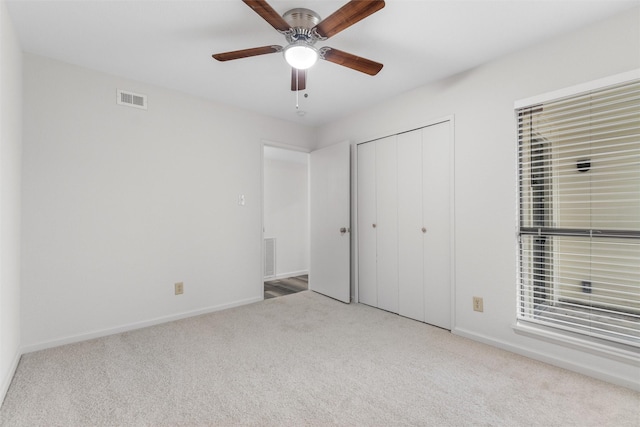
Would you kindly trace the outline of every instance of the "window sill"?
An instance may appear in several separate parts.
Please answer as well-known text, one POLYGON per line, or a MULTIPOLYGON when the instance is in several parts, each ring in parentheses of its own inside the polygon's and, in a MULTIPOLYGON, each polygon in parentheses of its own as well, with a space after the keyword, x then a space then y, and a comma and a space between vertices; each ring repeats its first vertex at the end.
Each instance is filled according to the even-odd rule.
POLYGON ((568 332, 530 323, 519 320, 512 327, 517 334, 544 340, 548 342, 583 351, 599 356, 613 359, 640 367, 640 349, 625 344, 612 343, 594 338, 593 339, 568 332))

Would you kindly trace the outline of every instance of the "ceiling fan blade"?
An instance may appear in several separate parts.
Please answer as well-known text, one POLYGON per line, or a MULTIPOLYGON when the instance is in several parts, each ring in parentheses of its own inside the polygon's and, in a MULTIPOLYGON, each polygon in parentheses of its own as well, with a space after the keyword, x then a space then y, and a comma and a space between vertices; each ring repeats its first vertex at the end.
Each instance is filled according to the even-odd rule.
POLYGON ((300 70, 292 67, 291 84, 291 91, 300 91, 306 89, 306 80, 307 70, 300 70))
POLYGON ((331 37, 381 9, 385 6, 384 0, 352 0, 326 18, 318 24, 315 28, 320 37, 327 38, 331 37))
POLYGON ((290 25, 284 20, 282 16, 275 11, 265 0, 241 0, 246 4, 266 21, 275 29, 280 32, 284 32, 290 29, 290 25))
POLYGON ((282 51, 282 46, 273 45, 271 46, 267 46, 259 47, 216 54, 212 55, 213 58, 219 61, 225 61, 238 59, 261 55, 266 54, 274 53, 282 51))
POLYGON ((383 64, 336 49, 327 47, 321 48, 321 58, 330 62, 350 68, 354 70, 359 71, 372 76, 376 75, 383 67, 383 64))

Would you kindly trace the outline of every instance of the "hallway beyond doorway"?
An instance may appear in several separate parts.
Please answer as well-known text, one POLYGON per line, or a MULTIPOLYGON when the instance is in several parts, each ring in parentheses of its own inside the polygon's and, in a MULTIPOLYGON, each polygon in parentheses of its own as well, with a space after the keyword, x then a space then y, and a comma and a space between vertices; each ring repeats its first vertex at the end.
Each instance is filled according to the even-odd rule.
POLYGON ((264 282, 264 299, 274 298, 299 292, 308 289, 308 274, 299 276, 267 281, 264 282))

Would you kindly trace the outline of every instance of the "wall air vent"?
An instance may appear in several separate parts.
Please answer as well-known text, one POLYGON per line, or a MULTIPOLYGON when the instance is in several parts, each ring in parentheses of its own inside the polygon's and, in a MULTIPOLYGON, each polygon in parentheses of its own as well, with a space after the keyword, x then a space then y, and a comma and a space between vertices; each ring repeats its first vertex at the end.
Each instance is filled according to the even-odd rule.
POLYGON ((147 109, 147 96, 117 89, 117 104, 124 105, 136 108, 143 109, 147 109))

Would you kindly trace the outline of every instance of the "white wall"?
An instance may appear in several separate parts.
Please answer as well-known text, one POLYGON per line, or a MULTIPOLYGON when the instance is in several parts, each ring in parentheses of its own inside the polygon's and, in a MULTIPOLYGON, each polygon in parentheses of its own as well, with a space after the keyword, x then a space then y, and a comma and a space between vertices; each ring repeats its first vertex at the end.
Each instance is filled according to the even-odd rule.
POLYGON ((261 260, 262 236, 261 200, 262 140, 302 146, 311 144, 312 130, 287 122, 279 121, 171 91, 28 54, 24 56, 24 114, 22 343, 27 351, 263 299, 261 260), (116 105, 117 88, 148 95, 148 111, 116 105), (184 295, 174 296, 174 282, 184 281, 184 295), (245 194, 246 206, 238 206, 238 194, 245 194))
POLYGON ((448 79, 425 86, 321 128, 318 139, 319 146, 326 146, 347 139, 356 143, 414 128, 446 115, 455 115, 455 263, 455 327, 454 332, 612 381, 640 388, 640 371, 637 365, 571 349, 564 346, 517 334, 513 330, 516 313, 516 223, 517 201, 516 170, 516 130, 513 111, 514 101, 640 67, 640 10, 636 9, 604 22, 530 48, 448 79), (484 313, 473 312, 472 296, 484 297, 484 313))
POLYGON ((639 383, 638 367, 516 334, 511 327, 515 319, 516 290, 515 233, 516 198, 514 100, 640 67, 640 11, 632 12, 409 93, 315 131, 141 83, 130 81, 31 55, 24 55, 22 214, 22 294, 20 298, 19 241, 15 236, 20 227, 20 117, 19 108, 6 110, 4 105, 20 105, 20 52, 2 5, 2 113, 0 218, 2 234, 0 285, 0 380, 5 381, 18 345, 21 299, 22 343, 27 351, 186 315, 261 299, 262 286, 260 250, 262 238, 260 200, 261 140, 308 145, 317 139, 322 147, 347 139, 358 142, 420 126, 444 115, 455 114, 456 136, 456 275, 455 332, 621 383, 639 383), (150 95, 148 112, 115 105, 116 87, 150 95), (484 296, 484 314, 471 311, 471 296, 484 296), (185 281, 185 295, 173 296, 173 282, 185 281), (237 194, 246 194, 246 207, 237 206, 237 194))
POLYGON ((265 147, 264 174, 264 222, 265 238, 276 237, 276 277, 280 278, 293 276, 301 274, 307 274, 309 269, 309 239, 308 180, 307 153, 288 152, 289 158, 276 154, 287 150, 270 147, 265 147))
POLYGON ((20 261, 21 155, 22 133, 22 53, 4 2, 0 0, 0 220, 0 404, 9 386, 20 356, 20 261))

